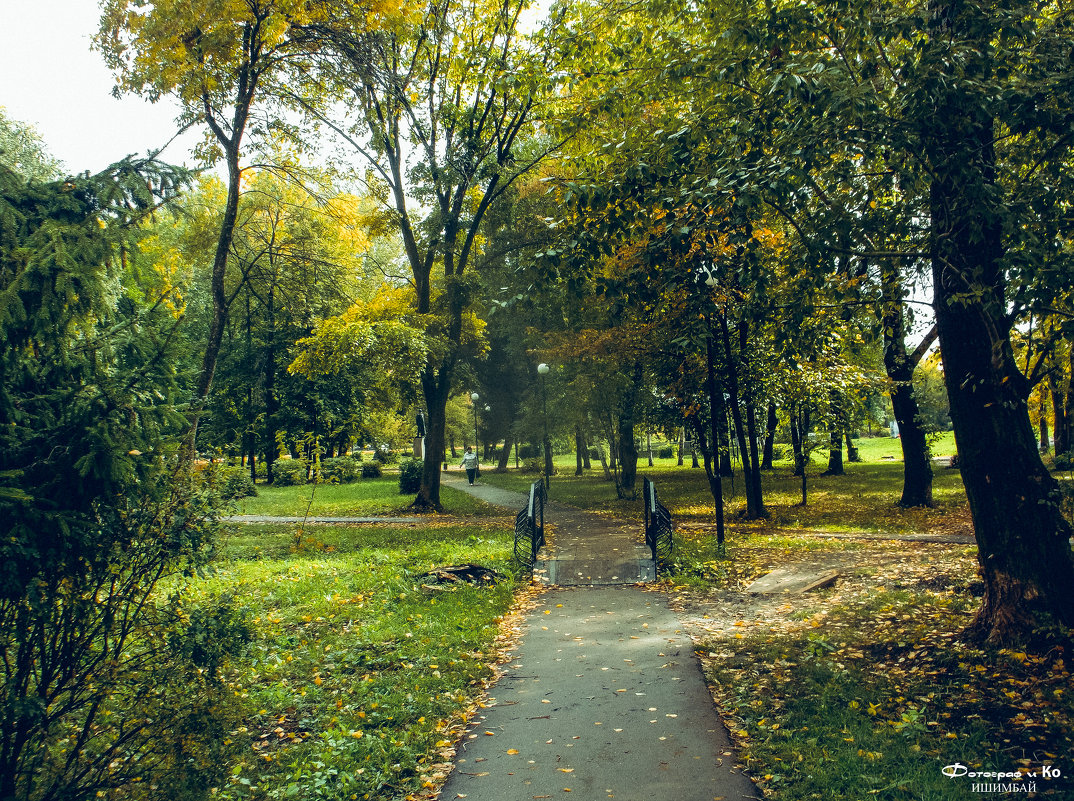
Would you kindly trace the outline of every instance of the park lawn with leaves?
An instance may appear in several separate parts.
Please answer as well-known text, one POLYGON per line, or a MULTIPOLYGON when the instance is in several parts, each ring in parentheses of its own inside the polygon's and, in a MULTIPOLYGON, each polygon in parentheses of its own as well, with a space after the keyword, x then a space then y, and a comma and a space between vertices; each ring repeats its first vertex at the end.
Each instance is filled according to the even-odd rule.
POLYGON ((1046 766, 1068 774, 1069 744, 1074 736, 1074 701, 1069 692, 1074 641, 1060 629, 1040 632, 1019 650, 972 646, 961 637, 979 602, 975 548, 956 544, 851 541, 752 534, 728 546, 726 558, 709 560, 703 572, 710 586, 673 579, 671 593, 681 609, 706 598, 709 606, 727 590, 741 592, 751 581, 778 565, 835 557, 853 566, 830 588, 777 602, 724 628, 707 626, 699 614, 693 617, 699 653, 742 760, 768 799, 976 799, 972 777, 947 778, 941 768, 961 762, 969 771, 1034 772, 1037 792, 1043 797, 1069 797, 1074 788, 1065 776, 1048 779, 1041 774, 1046 766))
POLYGON ((230 734, 233 759, 227 784, 214 790, 214 797, 229 799, 403 799, 417 796, 433 785, 437 767, 475 707, 498 658, 497 640, 519 585, 510 573, 511 534, 508 527, 486 523, 468 524, 434 519, 420 525, 309 526, 298 539, 295 525, 241 525, 223 541, 214 571, 195 588, 204 597, 228 595, 244 607, 255 638, 245 657, 231 665, 224 678, 245 711, 245 718, 230 734), (465 563, 481 564, 504 573, 503 580, 489 586, 458 585, 439 589, 421 575, 435 567, 465 563))
MULTIPOLYGON (((258 485, 256 496, 241 499, 237 508, 239 514, 271 516, 323 516, 338 517, 391 516, 410 516, 414 514, 408 508, 414 499, 413 495, 399 494, 398 473, 389 472, 379 479, 366 479, 348 484, 334 484, 328 483, 281 487, 258 485)), ((487 516, 503 513, 463 492, 444 486, 441 491, 441 499, 446 513, 458 516, 487 516)))
MULTIPOLYGON (((904 509, 898 506, 903 470, 899 440, 887 436, 856 440, 865 461, 845 464, 845 476, 824 476, 826 453, 815 451, 807 478, 807 505, 801 506, 801 479, 792 475, 791 462, 777 459, 774 470, 762 474, 764 499, 770 515, 767 520, 746 522, 739 518, 745 506, 741 472, 723 480, 726 516, 731 526, 727 536, 732 539, 748 531, 815 530, 841 533, 866 532, 878 535, 918 534, 973 534, 960 473, 943 462, 934 463, 934 509, 904 509)), ((637 499, 617 499, 614 483, 605 479, 599 464, 582 476, 573 476, 573 466, 562 456, 551 482, 550 499, 599 513, 603 512, 626 520, 641 520, 641 475, 655 481, 660 501, 668 507, 677 523, 704 524, 714 520, 713 501, 703 468, 677 465, 677 459, 655 459, 653 468, 640 461, 637 499)), ((540 476, 511 470, 506 473, 483 472, 482 482, 522 492, 540 476)), ((947 432, 934 445, 935 453, 953 453, 953 441, 947 432)))

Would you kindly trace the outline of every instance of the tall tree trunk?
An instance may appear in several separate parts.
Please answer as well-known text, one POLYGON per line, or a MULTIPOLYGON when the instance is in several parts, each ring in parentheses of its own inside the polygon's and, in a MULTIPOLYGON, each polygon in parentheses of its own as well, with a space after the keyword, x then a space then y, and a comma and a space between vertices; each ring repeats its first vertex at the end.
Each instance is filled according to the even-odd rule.
POLYGON ((761 465, 762 470, 773 470, 774 454, 774 440, 776 431, 778 427, 777 409, 776 404, 769 402, 767 409, 766 425, 763 454, 761 465))
POLYGON ((849 430, 845 433, 847 452, 847 460, 851 463, 858 463, 862 461, 860 456, 858 447, 854 442, 849 430))
POLYGON ((598 440, 597 445, 598 458, 602 467, 605 481, 609 481, 613 480, 612 471, 607 458, 602 442, 598 440))
MULTIPOLYGON (((756 433, 752 403, 748 407, 748 419, 744 423, 741 409, 739 381, 726 316, 722 314, 720 318, 727 368, 728 389, 730 396, 729 403, 738 441, 743 466, 746 501, 746 519, 753 520, 766 518, 768 514, 764 506, 757 450, 756 433)), ((740 357, 744 362, 744 352, 747 336, 747 325, 745 321, 738 321, 738 336, 740 357)))
POLYGON ((735 434, 727 414, 728 408, 722 392, 717 400, 718 416, 716 420, 717 427, 716 434, 717 438, 716 443, 718 455, 719 474, 724 477, 734 477, 734 468, 731 453, 735 434))
MULTIPOLYGON (((512 439, 509 435, 505 440, 503 449, 500 453, 497 465, 494 472, 499 473, 503 473, 507 472, 509 465, 510 455, 512 448, 512 439)), ((508 431, 511 431, 511 425, 508 425, 508 431)))
POLYGON ((638 453, 634 433, 635 418, 637 398, 642 388, 643 372, 642 366, 640 361, 633 366, 631 386, 625 394, 621 404, 618 420, 618 445, 620 469, 619 473, 618 492, 620 498, 633 498, 636 493, 636 484, 638 453))
POLYGON ((677 466, 683 466, 684 464, 685 433, 685 428, 681 428, 678 444, 677 455, 677 466))
POLYGON ((803 445, 803 441, 805 434, 805 428, 802 422, 802 416, 799 412, 793 411, 790 417, 790 432, 792 449, 794 460, 794 465, 793 476, 801 476, 805 469, 805 457, 803 445))
MULTIPOLYGON (((446 412, 450 383, 450 359, 445 359, 438 370, 431 365, 425 366, 421 378, 427 413, 426 453, 439 454, 446 453, 446 412)), ((440 496, 440 462, 436 459, 427 458, 423 463, 422 482, 412 507, 418 511, 427 510, 442 511, 440 496)))
MULTIPOLYGON (((930 192, 931 250, 935 315, 961 470, 974 525, 986 593, 969 634, 997 643, 1022 639, 1039 609, 1054 615, 1063 625, 1074 625, 1074 564, 1069 543, 1072 529, 1059 510, 1060 487, 1044 466, 1036 447, 1027 407, 1028 384, 1015 363, 1009 328, 1003 267, 1002 219, 995 172, 994 123, 976 89, 954 78, 934 87, 935 106, 923 121, 925 151, 932 177, 930 192)), ((960 51, 968 61, 959 68, 969 75, 990 70, 991 21, 984 6, 938 1, 929 34, 941 63, 949 47, 978 42, 979 48, 960 51)))
POLYGON ((708 450, 704 449, 705 433, 700 425, 696 425, 695 442, 702 447, 705 457, 705 469, 714 503, 717 523, 717 543, 723 544, 725 535, 724 526, 724 510, 722 476, 718 468, 718 419, 722 414, 722 391, 718 389, 715 378, 714 344, 711 329, 711 322, 708 321, 708 335, 706 339, 706 389, 709 399, 709 437, 712 445, 708 450))
MULTIPOLYGON (((211 115, 207 115, 207 121, 224 151, 227 173, 227 193, 210 276, 210 296, 212 303, 212 314, 200 372, 196 381, 193 401, 190 408, 190 427, 183 449, 184 458, 192 462, 195 454, 198 425, 209 395, 227 322, 229 304, 225 288, 225 276, 237 222, 241 190, 240 147, 256 85, 256 78, 241 90, 236 103, 230 136, 223 130, 211 115)), ((206 99, 206 109, 210 105, 206 99)))
POLYGON ((934 326, 912 353, 907 352, 905 312, 902 277, 897 265, 881 264, 881 280, 884 305, 882 320, 885 371, 890 382, 890 397, 895 418, 899 428, 901 449, 903 454, 903 487, 899 505, 903 507, 933 507, 931 454, 913 386, 913 373, 938 334, 934 326))
POLYGON ((1047 388, 1041 387, 1039 407, 1039 425, 1040 433, 1039 448, 1042 453, 1046 453, 1050 448, 1050 440, 1047 416, 1047 388))
POLYGON ((575 476, 579 476, 583 475, 584 465, 584 454, 586 450, 586 445, 581 423, 576 423, 575 430, 576 466, 575 476))
POLYGON ((829 436, 830 441, 828 466, 824 473, 827 476, 838 476, 845 475, 845 471, 843 461, 843 437, 841 432, 837 431, 832 431, 829 436))
POLYGON ((275 291, 271 282, 267 290, 265 304, 267 329, 263 369, 263 389, 265 397, 265 452, 266 480, 269 485, 274 482, 274 467, 279 451, 279 445, 277 441, 277 427, 280 406, 275 384, 276 372, 275 291))
MULTIPOLYGON (((1070 346, 1067 383, 1063 396, 1064 400, 1062 417, 1064 428, 1064 447, 1061 453, 1068 453, 1074 449, 1074 438, 1071 433, 1074 422, 1074 346, 1070 346)), ((1060 452, 1056 446, 1056 453, 1060 452)))

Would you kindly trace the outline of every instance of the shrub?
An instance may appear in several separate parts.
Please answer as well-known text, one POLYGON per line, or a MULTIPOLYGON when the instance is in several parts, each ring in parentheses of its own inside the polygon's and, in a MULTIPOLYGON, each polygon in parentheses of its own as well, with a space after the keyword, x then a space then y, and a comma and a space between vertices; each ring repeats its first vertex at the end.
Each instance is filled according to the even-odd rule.
POLYGON ((665 459, 669 459, 674 458, 674 450, 671 446, 660 449, 658 453, 658 458, 665 459))
POLYGON ((543 472, 543 459, 539 457, 532 457, 523 460, 520 472, 527 474, 539 474, 543 472))
POLYGON ((247 469, 235 466, 226 466, 220 463, 214 463, 204 470, 202 474, 205 481, 209 484, 216 495, 226 502, 257 495, 257 491, 247 469))
POLYGON ((380 445, 374 451, 373 460, 385 465, 398 463, 398 455, 386 445, 380 445))
POLYGON ((343 456, 321 460, 321 481, 344 484, 356 482, 362 477, 362 463, 350 456, 343 456))
POLYGON ((406 460, 400 464, 399 487, 400 494, 416 494, 420 488, 424 466, 423 460, 406 460))
POLYGON ((362 464, 361 475, 363 479, 374 479, 382 477, 383 473, 382 465, 379 461, 375 460, 374 461, 362 464))
POLYGON ((308 480, 308 465, 306 461, 301 459, 282 459, 274 463, 273 470, 273 486, 294 486, 306 484, 308 480))

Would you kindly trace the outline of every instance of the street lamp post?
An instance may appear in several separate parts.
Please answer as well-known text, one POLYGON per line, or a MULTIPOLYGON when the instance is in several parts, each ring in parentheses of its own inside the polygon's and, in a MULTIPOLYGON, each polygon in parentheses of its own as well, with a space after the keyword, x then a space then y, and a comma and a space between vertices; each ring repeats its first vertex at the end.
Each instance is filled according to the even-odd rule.
MULTIPOLYGON (((485 404, 483 408, 485 413, 486 427, 486 436, 490 435, 489 434, 490 424, 489 424, 491 409, 490 405, 485 404)), ((490 446, 489 450, 493 450, 495 443, 484 443, 490 446)))
POLYGON ((477 392, 473 392, 470 397, 472 402, 474 421, 474 426, 475 436, 474 445, 475 453, 478 458, 478 465, 476 475, 478 478, 480 475, 480 453, 478 437, 478 425, 477 402, 479 401, 480 397, 477 392))
POLYGON ((544 437, 543 441, 544 455, 544 469, 545 489, 550 490, 550 477, 552 470, 552 456, 548 430, 546 376, 549 371, 549 364, 542 363, 537 366, 537 371, 541 378, 543 423, 544 437))

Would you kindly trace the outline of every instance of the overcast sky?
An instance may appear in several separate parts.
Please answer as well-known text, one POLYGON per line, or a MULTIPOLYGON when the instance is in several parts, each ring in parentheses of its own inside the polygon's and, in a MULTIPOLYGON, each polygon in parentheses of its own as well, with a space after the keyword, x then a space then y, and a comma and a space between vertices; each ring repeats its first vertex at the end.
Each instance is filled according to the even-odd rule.
MULTIPOLYGON (((0 0, 0 106, 4 106, 9 117, 35 125, 53 156, 61 160, 71 172, 96 171, 127 155, 142 155, 165 144, 175 132, 176 110, 167 100, 154 104, 132 96, 117 101, 110 93, 115 81, 98 53, 90 51, 90 40, 97 27, 99 14, 96 0, 0 0)), ((187 147, 174 145, 161 157, 174 163, 190 163, 187 147)))

